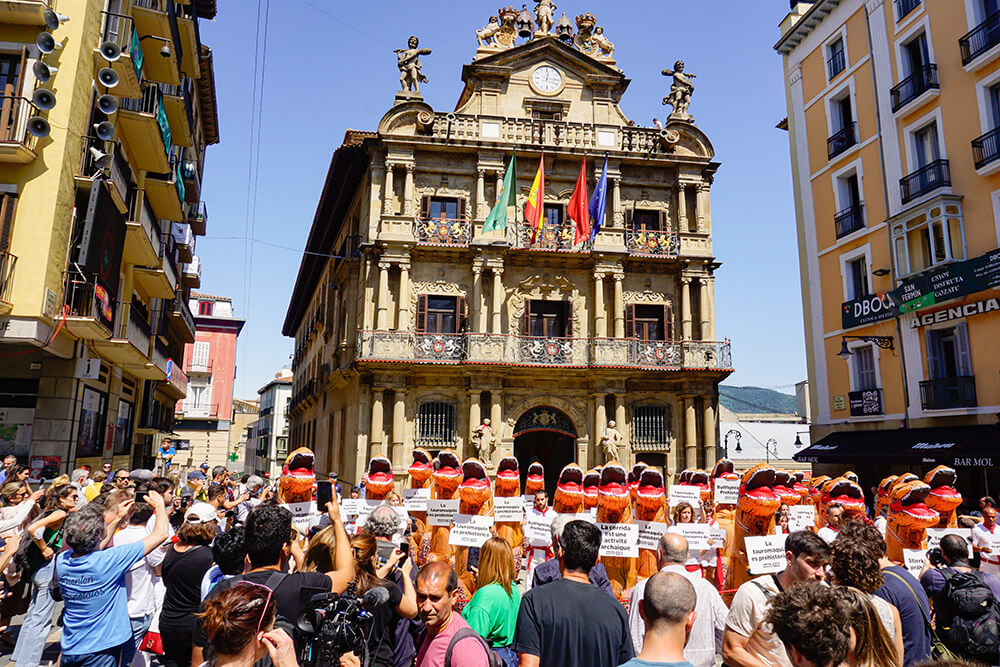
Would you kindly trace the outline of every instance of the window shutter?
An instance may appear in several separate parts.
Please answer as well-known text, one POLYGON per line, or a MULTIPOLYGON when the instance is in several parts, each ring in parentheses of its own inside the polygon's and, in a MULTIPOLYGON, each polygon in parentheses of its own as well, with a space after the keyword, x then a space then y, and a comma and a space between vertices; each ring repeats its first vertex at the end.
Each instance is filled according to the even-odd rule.
POLYGON ((625 225, 626 228, 631 228, 632 226, 633 215, 634 209, 628 209, 624 211, 625 225))
POLYGON ((422 294, 418 296, 416 322, 416 332, 426 332, 427 295, 422 294))
POLYGON ((467 202, 466 198, 459 198, 457 208, 457 218, 460 220, 465 220, 466 218, 467 202))
POLYGON ((210 344, 209 342, 200 341, 193 344, 192 361, 193 365, 203 367, 207 367, 208 363, 210 344))
POLYGON ((28 56, 28 46, 23 46, 21 50, 21 57, 18 72, 17 71, 18 78, 16 96, 22 96, 23 94, 24 82, 26 78, 26 63, 28 56))
POLYGON ((421 211, 420 215, 421 219, 426 220, 430 219, 430 207, 431 197, 426 195, 421 197, 421 211))
POLYGON ((968 336, 967 322, 962 322, 956 325, 956 352, 958 357, 956 360, 956 366, 960 375, 970 376, 973 374, 972 369, 970 348, 968 336))
POLYGON ((667 303, 663 305, 663 339, 667 341, 673 341, 673 321, 672 304, 667 303))
POLYGON ((625 307, 625 334, 626 338, 635 338, 635 304, 627 304, 625 307))
POLYGON ((572 301, 565 301, 565 309, 566 317, 564 331, 564 336, 571 338, 574 336, 573 325, 573 306, 572 301))
POLYGON ((525 299, 524 313, 523 318, 523 335, 530 335, 531 309, 531 299, 525 299))
POLYGON ((465 332, 467 330, 466 321, 466 301, 465 296, 458 296, 456 299, 456 308, 455 325, 456 329, 455 333, 465 332))
POLYGON ((667 211, 663 210, 658 211, 658 215, 659 231, 668 231, 669 227, 667 211))
POLYGON ((942 377, 943 373, 941 367, 940 351, 934 336, 934 331, 929 330, 925 332, 925 342, 927 365, 927 375, 928 379, 936 379, 942 377))

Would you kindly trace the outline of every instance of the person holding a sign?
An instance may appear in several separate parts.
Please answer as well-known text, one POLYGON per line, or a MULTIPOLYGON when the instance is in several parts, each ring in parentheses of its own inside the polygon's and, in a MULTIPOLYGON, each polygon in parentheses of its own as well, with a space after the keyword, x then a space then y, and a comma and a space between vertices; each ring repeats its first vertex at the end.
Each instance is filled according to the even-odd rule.
MULTIPOLYGON (((682 502, 675 507, 672 513, 672 525, 667 530, 668 533, 679 533, 678 524, 694 524, 694 509, 688 502, 682 502)), ((687 571, 701 573, 701 569, 700 552, 696 553, 690 553, 685 565, 687 571)))
POLYGON ((548 529, 556 515, 555 511, 547 506, 547 492, 543 489, 535 492, 532 508, 526 513, 525 530, 525 535, 529 545, 526 579, 529 588, 536 567, 552 558, 554 554, 548 529))
POLYGON ((975 525, 972 530, 973 551, 980 553, 980 572, 996 575, 1000 575, 1000 534, 997 530, 997 509, 986 504, 982 511, 984 523, 975 525))

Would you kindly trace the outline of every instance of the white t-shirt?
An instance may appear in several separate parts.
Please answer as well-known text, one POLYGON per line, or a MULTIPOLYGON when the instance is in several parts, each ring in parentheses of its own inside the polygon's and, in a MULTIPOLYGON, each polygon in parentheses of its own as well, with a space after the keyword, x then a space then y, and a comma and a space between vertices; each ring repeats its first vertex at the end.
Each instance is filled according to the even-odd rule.
POLYGON ((767 665, 778 667, 793 667, 789 660, 783 643, 773 631, 772 626, 764 621, 772 597, 780 592, 775 575, 768 574, 756 578, 741 585, 734 596, 726 622, 726 628, 748 638, 746 650, 767 665))
MULTIPOLYGON (((983 524, 977 524, 972 528, 971 533, 973 546, 988 549, 992 549, 994 537, 997 533, 997 525, 994 525, 992 530, 988 528, 983 524)), ((995 552, 991 553, 984 552, 980 554, 982 561, 996 564, 1000 558, 1000 554, 995 552)))
POLYGON ((880 515, 874 519, 873 524, 879 531, 884 538, 886 534, 887 524, 887 520, 884 515, 880 515))
MULTIPOLYGON (((136 562, 126 573, 125 578, 126 590, 128 599, 127 604, 129 618, 140 618, 155 613, 155 603, 153 586, 154 568, 162 563, 164 553, 159 549, 155 549, 142 559, 136 562)), ((112 540, 112 546, 120 546, 141 541, 150 534, 146 527, 141 525, 130 525, 115 534, 112 540)))
POLYGON ((817 531, 817 535, 823 539, 827 544, 831 544, 837 536, 839 531, 834 529, 829 526, 825 526, 817 531))

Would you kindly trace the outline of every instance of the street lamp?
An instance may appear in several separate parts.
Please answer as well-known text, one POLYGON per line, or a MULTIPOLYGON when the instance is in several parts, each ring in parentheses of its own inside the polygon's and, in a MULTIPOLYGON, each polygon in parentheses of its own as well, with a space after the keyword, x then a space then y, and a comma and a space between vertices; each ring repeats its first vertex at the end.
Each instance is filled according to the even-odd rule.
POLYGON ((152 35, 146 35, 139 38, 140 44, 143 40, 150 39, 163 42, 164 44, 159 51, 160 55, 164 58, 170 58, 172 54, 170 47, 171 40, 163 37, 152 35))
POLYGON ((848 338, 868 342, 875 343, 880 349, 894 350, 893 339, 891 336, 842 336, 842 347, 837 356, 846 361, 849 359, 852 353, 848 347, 847 342, 848 338))
POLYGON ((771 453, 772 442, 773 444, 775 457, 778 458, 777 445, 779 444, 775 438, 769 438, 765 444, 766 463, 770 464, 769 463, 769 457, 771 453))
POLYGON ((735 429, 731 429, 725 434, 724 439, 724 453, 726 458, 728 458, 728 440, 730 436, 734 436, 736 440, 735 452, 742 452, 741 445, 740 447, 741 432, 735 429))
POLYGON ((799 447, 801 447, 805 444, 801 441, 800 434, 803 433, 809 433, 809 431, 802 431, 800 432, 796 432, 796 437, 794 442, 794 446, 799 447))

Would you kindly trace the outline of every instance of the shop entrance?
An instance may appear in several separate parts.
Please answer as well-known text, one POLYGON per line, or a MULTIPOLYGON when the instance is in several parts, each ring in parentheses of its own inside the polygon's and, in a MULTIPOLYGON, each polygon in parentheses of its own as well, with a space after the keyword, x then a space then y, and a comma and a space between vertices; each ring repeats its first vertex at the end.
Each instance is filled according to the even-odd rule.
POLYGON ((528 466, 536 460, 544 466, 545 486, 551 504, 559 474, 563 467, 575 460, 576 454, 576 432, 575 427, 567 415, 558 409, 547 406, 540 406, 525 412, 518 420, 514 429, 514 455, 517 459, 521 475, 522 489, 526 479, 528 466))

